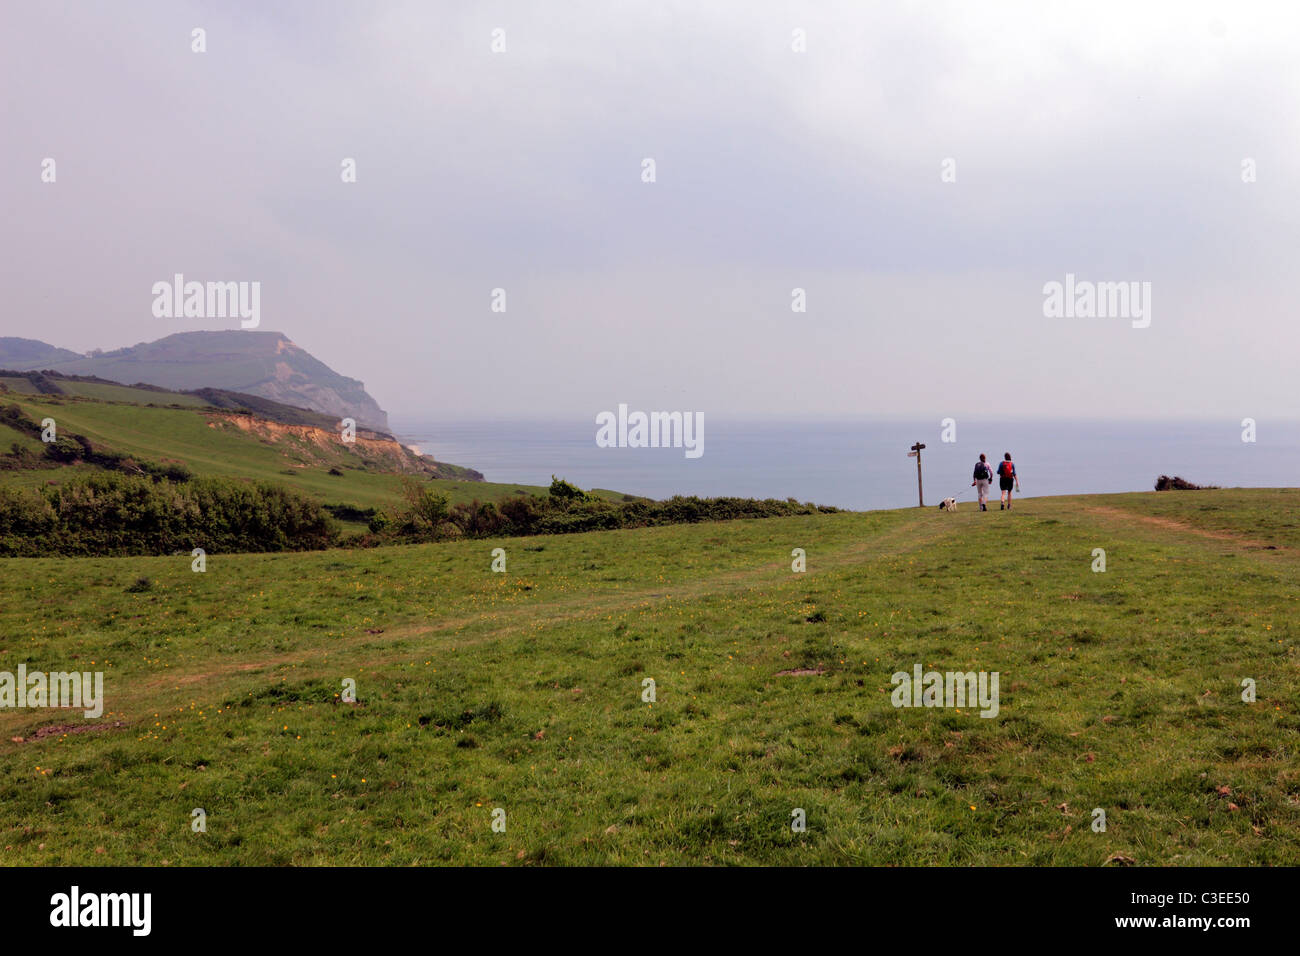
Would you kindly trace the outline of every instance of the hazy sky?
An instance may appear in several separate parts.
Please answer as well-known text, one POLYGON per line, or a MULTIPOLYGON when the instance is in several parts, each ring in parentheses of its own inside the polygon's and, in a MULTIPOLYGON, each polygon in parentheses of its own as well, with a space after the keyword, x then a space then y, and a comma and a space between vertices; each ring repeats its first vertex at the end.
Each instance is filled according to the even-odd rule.
POLYGON ((155 319, 150 287, 180 271, 189 279, 260 281, 263 330, 279 330, 342 373, 359 378, 394 418, 588 416, 619 405, 737 417, 965 416, 1300 418, 1295 260, 1300 250, 1300 6, 1284 3, 708 2, 167 3, 5 3, 0 13, 2 333, 76 349, 114 348, 198 328, 238 328, 238 320, 155 319), (1073 273, 1079 280, 1151 282, 1150 327, 1121 318, 1045 318, 1043 286, 1073 273), (507 312, 490 311, 492 289, 506 289, 507 312), (343 158, 356 159, 357 182, 341 182, 343 158), (807 312, 791 311, 793 288, 806 289, 807 312), (57 182, 40 181, 44 158, 56 160, 57 182), (206 53, 192 52, 192 29, 206 30, 206 53), (642 182, 642 159, 655 160, 656 182, 642 182))

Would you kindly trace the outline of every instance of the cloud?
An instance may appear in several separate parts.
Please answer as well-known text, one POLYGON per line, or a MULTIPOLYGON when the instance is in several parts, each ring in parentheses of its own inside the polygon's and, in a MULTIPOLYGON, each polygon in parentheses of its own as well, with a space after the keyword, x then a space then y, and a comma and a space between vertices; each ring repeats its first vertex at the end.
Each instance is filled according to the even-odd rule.
POLYGON ((1279 383, 1290 376, 1289 255, 1296 234, 1297 76, 1292 67, 1300 14, 1277 5, 1201 3, 634 3, 568 3, 21 6, 6 9, 0 46, 8 144, 0 179, 10 224, 0 249, 10 267, 3 331, 74 348, 115 347, 179 330, 149 315, 150 284, 172 273, 263 282, 265 327, 282 331, 339 370, 362 379, 396 415, 549 413, 574 416, 624 400, 654 406, 685 397, 715 415, 912 413, 939 407, 1061 415, 1220 414, 1227 401, 1294 417, 1300 405, 1279 383), (1151 280, 1157 310, 1150 330, 1044 320, 1040 287, 1071 272, 1097 280, 1151 280), (41 157, 57 158, 58 184, 38 182, 41 157), (790 289, 808 289, 809 312, 790 313, 790 289), (492 288, 508 289, 509 312, 488 311, 492 288), (190 30, 207 29, 208 53, 190 52, 190 30), (1015 398, 968 383, 1015 381, 1015 398), (1239 168, 1247 156, 1258 164, 1258 182, 1243 184, 1239 168), (342 158, 356 158, 358 182, 340 183, 342 158), (657 161, 657 182, 639 181, 643 158, 657 161), (791 51, 793 29, 806 31, 807 53, 791 51), (491 52, 492 30, 505 30, 506 53, 491 52), (956 182, 940 181, 943 160, 955 161, 956 182))

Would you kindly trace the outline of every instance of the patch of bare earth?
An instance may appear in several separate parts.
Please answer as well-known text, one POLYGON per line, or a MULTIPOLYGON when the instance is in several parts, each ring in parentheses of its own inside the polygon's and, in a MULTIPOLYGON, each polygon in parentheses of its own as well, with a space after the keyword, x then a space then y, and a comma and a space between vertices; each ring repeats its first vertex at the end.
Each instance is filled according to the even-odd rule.
POLYGON ((127 725, 121 721, 117 721, 111 724, 93 724, 89 723, 49 725, 41 727, 27 737, 17 736, 11 738, 12 743, 31 743, 49 737, 102 731, 122 728, 127 725))

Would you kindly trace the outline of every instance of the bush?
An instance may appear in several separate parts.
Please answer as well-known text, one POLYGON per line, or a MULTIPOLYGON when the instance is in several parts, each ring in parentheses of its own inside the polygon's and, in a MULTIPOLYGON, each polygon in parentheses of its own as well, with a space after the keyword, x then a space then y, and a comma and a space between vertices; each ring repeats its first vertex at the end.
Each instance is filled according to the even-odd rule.
POLYGON ((507 521, 492 502, 481 503, 476 499, 470 504, 458 504, 451 509, 450 520, 464 536, 488 536, 497 533, 507 521))
POLYGON ((165 480, 173 482, 183 482, 191 480, 194 476, 192 471, 184 464, 177 462, 157 463, 146 461, 134 463, 142 473, 146 474, 158 480, 165 480))
POLYGON ((1217 486, 1202 486, 1194 484, 1176 476, 1172 478, 1166 475, 1162 475, 1157 478, 1155 485, 1155 491, 1178 490, 1212 490, 1217 486))
POLYGON ((31 489, 0 488, 0 554, 33 556, 55 554, 86 555, 170 554, 199 547, 211 552, 303 550, 328 547, 337 541, 337 534, 320 504, 294 491, 274 485, 213 478, 178 483, 110 472, 78 477, 62 485, 31 489))
POLYGON ((659 525, 834 512, 838 509, 791 501, 727 498, 705 499, 679 496, 663 501, 636 499, 609 503, 562 480, 554 478, 548 496, 517 494, 504 499, 498 506, 488 503, 457 504, 446 512, 444 496, 435 496, 412 480, 407 496, 412 508, 389 525, 370 524, 376 539, 367 539, 366 544, 377 544, 387 540, 423 540, 453 537, 523 536, 542 534, 562 534, 659 525), (430 506, 429 497, 438 499, 430 506))
POLYGON ((421 537, 438 535, 449 514, 447 497, 423 486, 420 482, 410 476, 402 476, 401 482, 403 494, 409 504, 403 525, 405 534, 421 537))
POLYGON ((533 530, 544 509, 543 499, 530 495, 514 495, 501 502, 499 509, 501 514, 513 533, 523 535, 534 534, 533 530))
POLYGON ((355 522, 368 521, 374 518, 376 514, 376 509, 372 508, 363 509, 350 504, 324 504, 324 509, 333 517, 338 520, 355 522))
POLYGON ((72 437, 63 436, 45 445, 44 454, 52 460, 63 463, 73 463, 83 457, 84 451, 83 445, 72 437))
POLYGON ((553 475, 549 491, 549 497, 563 501, 584 501, 591 500, 591 496, 581 490, 574 485, 553 475))

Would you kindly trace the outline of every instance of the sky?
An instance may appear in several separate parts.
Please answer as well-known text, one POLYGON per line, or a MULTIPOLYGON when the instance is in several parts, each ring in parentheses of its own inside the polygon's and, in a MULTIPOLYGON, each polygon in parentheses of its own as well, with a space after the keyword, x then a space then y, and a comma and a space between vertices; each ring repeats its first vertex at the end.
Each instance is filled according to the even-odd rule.
POLYGON ((280 331, 338 371, 359 379, 394 419, 589 417, 622 404, 742 420, 926 417, 1300 419, 1293 261, 1300 246, 1300 6, 1280 3, 1117 2, 645 2, 174 2, 5 4, 0 10, 0 211, 0 331, 80 351, 117 348, 181 331, 240 327, 237 319, 155 317, 151 287, 179 272, 189 280, 260 282, 262 330, 280 331), (1045 285, 1067 279, 1149 288, 1148 315, 1045 315, 1045 285), (356 182, 343 182, 344 160, 355 160, 356 182), (505 311, 493 311, 494 289, 505 289, 505 311))

